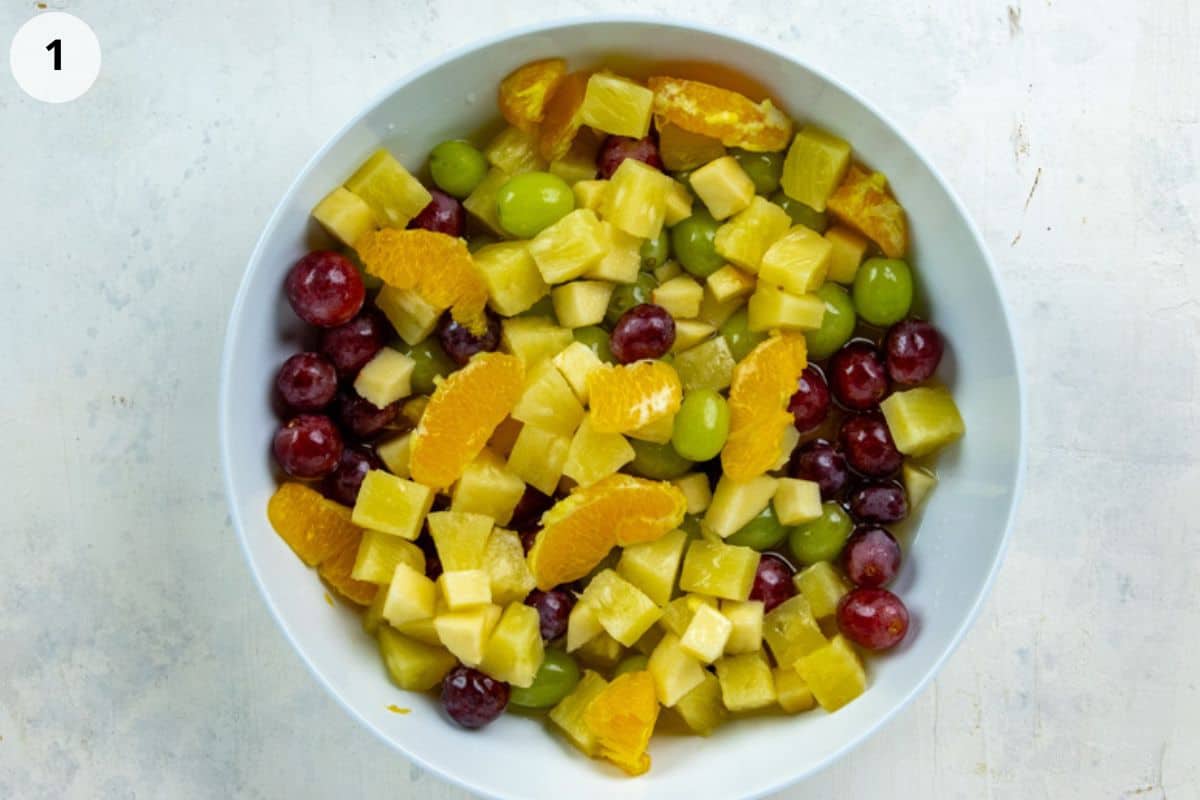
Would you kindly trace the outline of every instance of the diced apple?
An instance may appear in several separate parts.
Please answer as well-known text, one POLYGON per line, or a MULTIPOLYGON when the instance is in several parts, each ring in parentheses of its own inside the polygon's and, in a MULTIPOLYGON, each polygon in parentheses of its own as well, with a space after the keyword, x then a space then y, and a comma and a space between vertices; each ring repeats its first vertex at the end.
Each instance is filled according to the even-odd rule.
POLYGON ((526 172, 545 169, 546 163, 537 152, 536 133, 522 131, 518 127, 509 126, 496 135, 484 149, 484 154, 489 164, 504 171, 507 175, 512 176, 526 172))
POLYGON ((582 107, 578 110, 584 124, 604 133, 635 138, 645 137, 649 131, 654 95, 652 91, 630 80, 607 73, 595 73, 589 77, 582 107))
POLYGON ((681 699, 704 681, 705 671, 700 661, 682 647, 679 637, 672 633, 666 633, 648 659, 647 669, 654 681, 656 694, 660 703, 667 707, 675 706, 681 699))
POLYGON ((764 616, 763 636, 777 664, 786 667, 793 666, 801 658, 826 644, 826 640, 813 614, 808 600, 802 595, 796 595, 777 606, 764 616))
POLYGON ((548 167, 549 172, 561 178, 569 185, 573 186, 579 182, 594 180, 597 172, 596 163, 597 157, 603 138, 587 127, 579 131, 566 155, 551 162, 548 167))
POLYGON ((540 633, 540 616, 537 610, 520 602, 514 602, 507 606, 486 644, 480 669, 492 677, 518 687, 526 688, 531 686, 542 663, 544 656, 543 642, 540 633))
POLYGON ((706 388, 720 391, 731 385, 732 373, 736 364, 726 340, 719 336, 678 354, 675 358, 675 366, 685 392, 706 388))
POLYGON ((465 665, 471 667, 478 667, 481 663, 486 645, 501 614, 501 609, 495 605, 482 605, 461 611, 441 613, 434 619, 434 627, 443 645, 465 665))
POLYGON ((570 446, 570 438, 532 425, 525 425, 518 436, 509 457, 508 468, 524 481, 545 494, 553 494, 560 480, 570 446))
POLYGON ((749 206, 735 215, 717 230, 714 242, 717 253, 732 263, 750 272, 758 272, 765 253, 787 232, 792 220, 784 209, 757 195, 750 202, 749 206))
POLYGON ((765 708, 776 702, 776 693, 772 671, 760 652, 724 657, 716 661, 716 670, 724 706, 729 710, 735 712, 765 708))
POLYGON ((595 610, 596 615, 605 631, 624 646, 631 646, 661 617, 662 611, 649 597, 610 568, 594 576, 588 584, 584 595, 595 610))
POLYGON ((720 683, 715 675, 705 671, 703 681, 676 702, 674 709, 684 723, 692 732, 702 736, 708 736, 727 718, 728 713, 723 704, 720 683))
POLYGON ((581 403, 586 404, 588 399, 587 377, 603 363, 591 348, 581 342, 576 341, 570 344, 559 353, 553 357, 552 362, 559 370, 570 386, 581 403))
POLYGON ((746 304, 746 299, 742 297, 731 298, 723 301, 717 300, 711 291, 706 287, 699 314, 697 318, 710 324, 717 328, 721 327, 724 323, 746 304))
POLYGON ((697 472, 688 474, 670 481, 682 491, 687 502, 687 514, 702 514, 710 505, 712 498, 712 492, 707 474, 697 472))
POLYGON ((605 631, 599 620, 595 605, 582 596, 576 603, 569 614, 566 646, 567 652, 574 652, 605 631))
POLYGON ((608 240, 595 213, 585 208, 574 210, 540 232, 527 246, 545 282, 551 285, 563 283, 579 277, 601 261, 608 251, 608 240))
POLYGON ((390 677, 399 688, 411 691, 427 691, 440 683, 443 678, 456 664, 456 658, 444 648, 418 642, 403 635, 385 625, 378 627, 378 638, 381 655, 390 677))
POLYGON ((521 602, 535 586, 534 579, 529 569, 519 536, 515 532, 496 527, 489 538, 484 557, 484 568, 488 574, 492 601, 502 606, 515 602, 521 602))
POLYGON ((828 199, 841 182, 849 166, 851 147, 846 141, 812 126, 805 126, 796 134, 786 157, 781 178, 782 187, 787 196, 804 203, 820 213, 826 209, 828 199))
POLYGON ((693 190, 716 220, 724 220, 748 208, 755 195, 755 187, 753 182, 738 163, 732 156, 725 156, 715 160, 696 170, 691 174, 690 183, 693 190))
POLYGON ((916 465, 907 460, 903 464, 901 473, 903 482, 908 499, 910 510, 918 507, 935 487, 938 479, 935 473, 930 469, 916 465))
POLYGON ((459 611, 491 603, 490 578, 487 572, 482 569, 470 569, 468 570, 447 570, 438 577, 436 584, 446 607, 449 611, 459 611))
POLYGON ((572 479, 580 486, 589 486, 603 478, 613 474, 636 457, 634 449, 622 434, 597 432, 592 427, 589 419, 585 418, 579 426, 572 440, 563 469, 563 474, 572 479))
POLYGON ((693 211, 693 196, 686 186, 678 181, 673 181, 667 192, 664 213, 664 225, 672 227, 692 215, 693 211))
POLYGON ((608 683, 594 671, 586 670, 574 690, 556 705, 549 713, 549 719, 564 732, 570 742, 585 754, 594 757, 599 753, 598 740, 585 723, 585 712, 594 699, 607 687, 608 683))
POLYGON ((380 531, 414 541, 420 533, 422 524, 432 505, 434 495, 430 488, 398 477, 381 470, 372 470, 364 477, 352 515, 352 522, 360 527, 380 531))
POLYGON ((764 604, 760 601, 737 601, 723 600, 720 607, 721 612, 731 623, 730 633, 724 649, 727 654, 733 655, 756 652, 762 648, 763 634, 764 604))
POLYGON ((444 571, 474 570, 483 568, 486 545, 494 526, 493 518, 481 514, 452 511, 442 511, 429 514, 426 521, 444 571))
POLYGON ((578 280, 559 286, 552 290, 551 295, 556 317, 560 324, 568 328, 575 328, 598 324, 604 319, 614 287, 611 282, 578 280))
POLYGON ((402 478, 410 478, 410 464, 412 444, 412 433, 409 432, 388 440, 376 446, 376 453, 390 472, 402 478))
POLYGON ((505 525, 511 518, 514 509, 524 493, 526 483, 507 468, 503 460, 491 450, 485 449, 464 471, 453 490, 451 511, 472 513, 484 515, 494 520, 496 524, 505 525))
POLYGON ((764 475, 743 482, 735 481, 727 476, 721 476, 713 494, 713 498, 704 518, 704 525, 723 539, 734 534, 763 511, 772 500, 778 485, 778 479, 764 475))
POLYGON ((345 183, 345 187, 364 201, 371 209, 379 226, 383 226, 403 229, 433 198, 426 188, 386 150, 380 149, 367 159, 345 183))
POLYGON ((418 572, 409 563, 401 562, 396 566, 388 588, 382 611, 383 618, 393 625, 399 625, 410 621, 429 618, 433 616, 436 606, 436 585, 422 571, 418 572))
POLYGON ((502 187, 507 183, 511 176, 503 170, 497 167, 492 167, 483 179, 463 202, 464 209, 494 233, 501 236, 507 235, 499 221, 497 198, 502 187))
POLYGON ((679 319, 691 319, 698 315, 703 295, 703 287, 692 277, 682 275, 666 281, 652 291, 653 302, 668 311, 672 317, 679 319))
POLYGON ((861 694, 866 689, 866 674, 861 660, 851 644, 839 633, 828 644, 800 659, 796 666, 798 672, 822 707, 828 711, 835 711, 861 694))
POLYGON ((606 220, 602 220, 601 225, 608 244, 607 253, 597 264, 586 271, 583 277, 590 279, 627 284, 636 282, 641 266, 641 256, 640 251, 642 240, 619 229, 606 220))
POLYGON ((824 235, 831 247, 827 276, 828 280, 847 285, 852 284, 870 243, 865 237, 848 227, 840 225, 835 225, 827 230, 824 235))
POLYGON ((822 513, 820 486, 816 482, 790 478, 780 478, 772 502, 777 517, 782 525, 791 526, 809 522, 820 517, 822 513))
POLYGON ((400 289, 384 285, 375 296, 375 304, 381 310, 404 341, 411 346, 418 344, 426 339, 432 333, 443 310, 435 307, 429 303, 414 290, 400 289))
POLYGON ((759 332, 777 329, 784 330, 814 330, 820 328, 825 311, 825 302, 817 294, 794 295, 772 285, 760 281, 757 289, 748 302, 748 326, 751 331, 759 332))
POLYGON ((624 548, 617 566, 617 573, 639 589, 658 606, 665 606, 671 599, 687 539, 686 534, 679 529, 668 533, 656 541, 630 545, 624 548))
POLYGON ((625 648, 609 634, 602 630, 599 634, 587 641, 575 651, 575 655, 579 662, 586 667, 599 670, 606 673, 610 673, 625 655, 625 648))
POLYGON ((605 219, 628 234, 645 239, 657 238, 664 224, 667 196, 672 189, 673 179, 656 169, 634 159, 624 159, 611 177, 602 212, 605 219))
POLYGON ((394 535, 369 530, 364 531, 351 575, 354 580, 386 585, 391 583, 397 565, 404 562, 423 575, 425 568, 425 558, 422 550, 411 542, 394 535))
POLYGON ((716 300, 722 302, 749 297, 753 292, 757 284, 755 276, 732 265, 727 265, 709 275, 706 280, 706 286, 716 300))
POLYGON ((778 286, 793 294, 802 295, 815 291, 825 280, 831 259, 832 245, 821 235, 802 225, 796 225, 789 230, 769 248, 763 256, 759 273, 759 279, 778 286))
POLYGON ((840 600, 849 590, 847 583, 835 568, 828 561, 820 561, 812 564, 795 575, 793 581, 796 588, 808 601, 814 617, 819 620, 830 618, 835 614, 840 600))
POLYGON ((506 319, 502 321, 501 343, 504 350, 518 357, 523 362, 527 375, 543 360, 550 358, 574 341, 570 329, 560 327, 547 317, 529 316, 506 319))
POLYGON ((557 367, 549 359, 540 363, 529 372, 524 391, 511 412, 511 416, 529 426, 535 426, 565 436, 572 436, 584 417, 584 410, 573 390, 557 367))
POLYGON ((503 242, 482 247, 473 254, 473 259, 487 288, 491 307, 503 316, 513 316, 526 311, 549 292, 549 288, 543 280, 525 242, 503 242))
POLYGON ((608 180, 602 179, 591 179, 575 182, 572 187, 576 202, 576 208, 588 209, 598 214, 601 213, 604 198, 609 186, 608 180))
POLYGON ((889 258, 903 258, 908 246, 908 227, 904 210, 889 192, 886 176, 880 173, 870 173, 852 164, 841 184, 829 198, 828 208, 839 220, 875 242, 889 258))
POLYGON ((927 455, 940 449, 961 437, 965 431, 965 425, 952 396, 945 387, 919 387, 894 393, 881 402, 880 406, 897 449, 906 455, 917 457, 927 455))
POLYGON ((362 235, 376 227, 375 215, 366 201, 340 185, 319 202, 312 210, 312 215, 331 235, 344 244, 351 247, 362 235))
POLYGON ((679 642, 683 650, 705 664, 713 663, 723 654, 732 631, 732 622, 718 610, 706 605, 697 609, 679 642))
POLYGON ((659 146, 660 156, 665 167, 672 172, 693 170, 725 155, 726 151, 720 140, 697 133, 691 132, 669 122, 659 125, 659 146))
POLYGON ((775 668, 773 675, 775 683, 778 703, 786 713, 796 713, 814 708, 815 701, 811 690, 795 668, 781 668, 775 668))
POLYGON ((397 400, 408 396, 412 393, 411 378, 415 363, 410 357, 389 347, 384 347, 361 368, 353 384, 356 392, 377 408, 384 408, 397 400))
POLYGON ((732 600, 748 600, 761 554, 750 548, 735 546, 700 539, 691 542, 686 553, 679 583, 681 590, 732 600))

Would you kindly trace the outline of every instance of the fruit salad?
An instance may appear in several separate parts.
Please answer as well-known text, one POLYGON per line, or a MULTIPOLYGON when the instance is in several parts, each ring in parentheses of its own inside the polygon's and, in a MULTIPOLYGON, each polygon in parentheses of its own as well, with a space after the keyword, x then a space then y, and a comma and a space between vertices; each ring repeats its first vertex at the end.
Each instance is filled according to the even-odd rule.
POLYGON ((909 611, 887 587, 904 565, 913 512, 937 485, 932 458, 964 434, 963 419, 937 373, 946 343, 936 327, 918 314, 906 215, 885 176, 859 161, 848 141, 814 123, 798 122, 770 101, 688 78, 652 74, 640 80, 603 69, 572 72, 562 58, 525 64, 499 82, 500 132, 488 140, 457 139, 437 144, 413 173, 385 148, 372 154, 312 211, 331 244, 296 261, 282 287, 292 308, 312 329, 311 348, 287 358, 274 378, 283 418, 272 443, 281 481, 266 510, 277 534, 360 616, 392 681, 402 690, 438 693, 448 722, 476 730, 518 706, 586 754, 636 776, 650 767, 649 741, 660 718, 699 736, 715 735, 728 718, 760 712, 835 712, 867 690, 869 669, 909 634, 909 611))

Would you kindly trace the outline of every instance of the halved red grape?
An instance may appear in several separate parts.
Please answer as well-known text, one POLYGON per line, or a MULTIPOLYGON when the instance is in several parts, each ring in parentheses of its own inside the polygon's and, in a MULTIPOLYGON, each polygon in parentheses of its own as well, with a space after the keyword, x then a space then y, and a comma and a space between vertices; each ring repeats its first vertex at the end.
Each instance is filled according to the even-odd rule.
POLYGON ((362 307, 365 297, 365 288, 359 273, 351 261, 341 254, 328 251, 313 251, 299 259, 291 269, 285 281, 285 291, 292 308, 299 317, 310 324, 322 327, 331 327, 343 324, 353 318, 362 307))
POLYGON ((930 378, 937 369, 944 352, 944 343, 941 335, 936 328, 927 322, 915 319, 908 319, 894 324, 885 337, 886 369, 891 380, 904 385, 916 385, 930 378))
POLYGON ((360 396, 352 388, 345 388, 338 392, 334 407, 334 414, 343 429, 350 438, 361 441, 373 438, 396 420, 399 410, 399 403, 393 403, 381 409, 360 396))
POLYGON ((636 139, 618 136, 607 136, 597 156, 597 166, 600 179, 609 179, 625 159, 630 158, 644 163, 661 171, 663 167, 657 144, 651 136, 636 139))
POLYGON ((283 401, 292 409, 297 411, 310 412, 318 411, 326 407, 333 399, 337 390, 337 375, 335 367, 330 361, 318 353, 305 352, 292 355, 282 366, 276 377, 276 387, 283 401))
POLYGON ((614 327, 610 339, 610 350, 620 364, 628 364, 639 360, 659 358, 669 352, 675 341, 675 323, 669 312, 660 306, 648 302, 632 307, 622 315, 614 327))
POLYGON ((482 334, 476 335, 470 329, 454 320, 449 311, 440 318, 436 331, 438 340, 446 354, 460 366, 466 365, 474 355, 480 352, 494 352, 500 345, 501 327, 499 318, 488 309, 487 314, 487 327, 482 334))
POLYGON ((848 343, 833 355, 829 363, 829 382, 834 398, 844 407, 853 410, 866 410, 875 406, 886 396, 889 386, 884 360, 875 346, 866 340, 855 340, 848 343))
POLYGON ((509 700, 510 688, 507 683, 497 680, 478 670, 461 665, 451 670, 445 677, 442 684, 442 704, 450 718, 463 727, 470 729, 480 728, 492 722, 504 712, 509 700))
POLYGON ((837 620, 840 631, 849 639, 863 647, 873 650, 884 650, 893 647, 902 641, 908 630, 910 619, 908 610, 898 596, 885 589, 862 587, 852 590, 843 597, 838 606, 837 620))
POLYGON ((816 429, 826 420, 830 406, 830 393, 824 377, 816 366, 810 365, 804 369, 798 381, 797 389, 789 401, 789 411, 793 414, 795 427, 801 433, 806 433, 816 429))
POLYGON ((871 412, 847 417, 843 422, 839 434, 839 440, 847 462, 852 469, 864 475, 872 477, 889 477, 902 467, 903 457, 896 447, 882 413, 871 412))
POLYGON ((553 589, 545 592, 535 589, 526 597, 525 604, 534 608, 539 612, 541 637, 546 641, 553 641, 566 633, 570 614, 576 602, 576 598, 570 592, 560 589, 553 589))
POLYGON ((849 538, 844 546, 841 557, 843 566, 847 576, 857 586, 876 587, 884 586, 892 580, 900 568, 902 557, 901 548, 891 533, 881 526, 859 526, 849 538))
POLYGON ((524 493, 515 508, 508 526, 513 529, 522 533, 535 532, 540 529, 540 521, 542 516, 554 503, 554 499, 531 486, 527 486, 524 493))
POLYGON ((800 446, 794 453, 789 463, 789 475, 793 478, 812 481, 819 484, 822 500, 833 500, 846 484, 848 477, 846 458, 827 440, 819 439, 800 446))
POLYGON ((886 524, 898 522, 906 518, 909 510, 906 493, 903 487, 896 480, 882 483, 873 483, 862 486, 852 493, 849 500, 849 510, 857 521, 886 524))
POLYGON ((430 189, 431 201, 408 225, 409 229, 418 228, 458 237, 462 235, 465 219, 464 208, 457 199, 437 189, 430 189))
POLYGON ((769 612, 777 606, 797 594, 793 580, 794 570, 783 558, 771 553, 766 553, 760 558, 750 596, 750 600, 756 600, 764 602, 764 612, 769 612))
POLYGON ((331 473, 337 466, 343 450, 343 442, 340 434, 328 416, 315 414, 302 414, 290 420, 277 431, 273 440, 273 452, 277 461, 287 474, 293 477, 304 479, 322 478, 331 473))
POLYGON ((326 492, 334 500, 348 506, 354 506, 363 480, 370 469, 383 469, 383 464, 374 451, 361 445, 352 445, 344 447, 338 466, 326 480, 326 492))
POLYGON ((350 380, 382 349, 390 337, 391 326, 379 311, 366 309, 342 325, 322 331, 318 349, 335 365, 339 377, 343 380, 350 380))

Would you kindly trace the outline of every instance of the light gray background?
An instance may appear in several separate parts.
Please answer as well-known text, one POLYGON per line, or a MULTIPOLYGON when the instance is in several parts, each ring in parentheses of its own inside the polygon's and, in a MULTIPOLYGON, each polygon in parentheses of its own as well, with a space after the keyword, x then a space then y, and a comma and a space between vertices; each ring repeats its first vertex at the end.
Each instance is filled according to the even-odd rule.
MULTIPOLYGON (((1186 0, 926 0, 779 0, 755 5, 696 0, 361 2, 58 2, 93 25, 105 50, 102 77, 87 96, 65 107, 45 106, 22 95, 6 71, 0 78, 0 246, 4 301, 0 328, 0 449, 0 792, 0 798, 464 797, 464 793, 424 774, 359 728, 317 686, 272 623, 241 560, 219 486, 215 425, 217 365, 224 324, 246 259, 275 201, 310 154, 368 99, 417 64, 452 46, 536 19, 621 10, 675 14, 736 30, 794 52, 859 89, 905 129, 957 187, 996 256, 1021 339, 1030 398, 1030 479, 1006 564, 980 621, 934 684, 889 727, 844 762, 780 797, 1200 798, 1200 696, 1196 674, 1197 545, 1197 227, 1200 223, 1200 5, 1186 0)), ((0 38, 6 43, 35 5, 8 0, 0 11, 0 38)))

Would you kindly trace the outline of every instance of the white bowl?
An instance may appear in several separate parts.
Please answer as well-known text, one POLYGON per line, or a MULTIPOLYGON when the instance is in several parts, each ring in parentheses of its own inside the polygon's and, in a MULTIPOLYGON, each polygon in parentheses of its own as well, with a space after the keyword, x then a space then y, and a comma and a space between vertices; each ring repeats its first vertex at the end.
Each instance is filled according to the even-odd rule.
POLYGON ((1023 472, 1023 402, 1015 347, 992 265, 979 234, 936 170, 869 104, 831 78, 787 55, 721 32, 689 24, 608 18, 565 22, 515 32, 454 52, 403 79, 350 123, 310 161, 279 203, 254 251, 232 311, 223 358, 220 394, 220 434, 227 494, 242 546, 265 600, 290 641, 325 688, 368 728, 415 762, 480 794, 506 798, 644 798, 750 797, 778 789, 831 763, 876 730, 910 701, 937 671, 974 619, 1000 564, 1023 472), (751 718, 730 723, 708 738, 657 737, 652 744, 653 769, 634 781, 601 762, 587 759, 537 722, 511 713, 481 732, 466 732, 445 721, 434 698, 399 691, 389 683, 373 640, 362 634, 355 614, 326 604, 319 581, 272 531, 264 510, 276 483, 268 446, 277 423, 271 400, 273 374, 298 343, 301 328, 283 302, 282 281, 292 262, 323 239, 308 217, 312 206, 382 143, 414 170, 437 142, 477 130, 496 118, 495 93, 498 80, 516 66, 538 58, 564 55, 573 65, 601 63, 613 57, 641 59, 648 53, 656 60, 716 61, 763 82, 796 119, 812 121, 850 140, 859 158, 887 174, 910 219, 914 245, 910 256, 930 315, 948 337, 948 356, 943 367, 966 421, 969 435, 938 459, 941 482, 925 508, 916 540, 895 587, 907 603, 915 623, 899 650, 869 662, 870 686, 864 695, 831 716, 819 710, 794 717, 751 718), (402 717, 386 710, 393 702, 413 709, 402 717))

